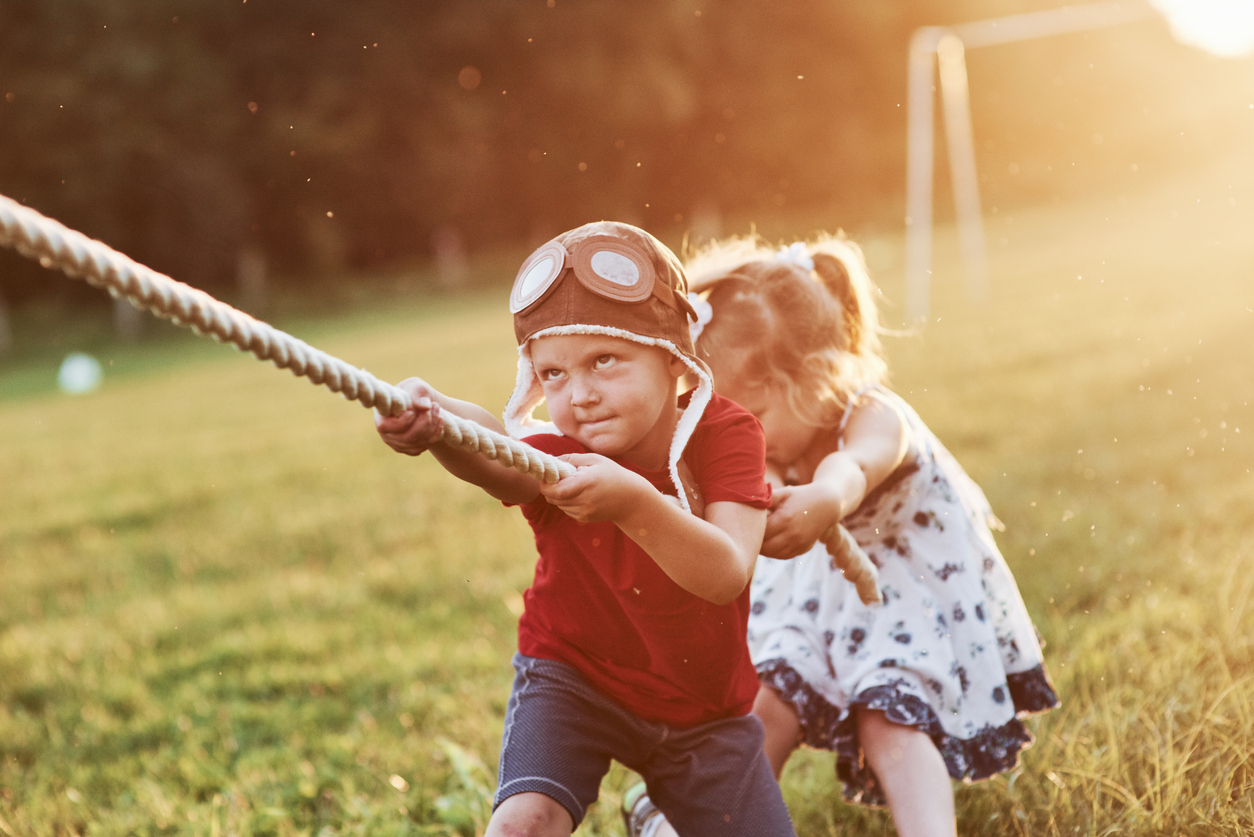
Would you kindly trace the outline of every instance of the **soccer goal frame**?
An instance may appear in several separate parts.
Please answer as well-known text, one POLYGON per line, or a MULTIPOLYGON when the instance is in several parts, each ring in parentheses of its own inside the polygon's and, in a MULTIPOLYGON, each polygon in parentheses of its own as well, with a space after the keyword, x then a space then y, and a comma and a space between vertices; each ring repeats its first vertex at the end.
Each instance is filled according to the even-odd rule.
POLYGON ((909 47, 907 115, 907 170, 905 268, 905 307, 907 323, 916 325, 927 321, 930 307, 933 218, 935 76, 939 69, 939 86, 960 248, 969 296, 977 301, 987 298, 989 287, 986 248, 978 184, 965 52, 970 49, 1102 28, 1143 20, 1159 14, 1147 0, 1106 0, 1108 1, 989 19, 950 26, 925 26, 914 31, 909 47))

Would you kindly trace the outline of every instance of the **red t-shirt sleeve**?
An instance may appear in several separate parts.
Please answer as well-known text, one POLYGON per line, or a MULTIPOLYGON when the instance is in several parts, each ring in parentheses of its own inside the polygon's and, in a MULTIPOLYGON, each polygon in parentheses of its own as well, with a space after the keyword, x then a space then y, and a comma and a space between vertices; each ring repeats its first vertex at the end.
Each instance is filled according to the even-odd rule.
POLYGON ((761 425, 751 414, 734 402, 715 394, 689 444, 687 459, 707 503, 723 501, 743 503, 756 508, 770 508, 771 488, 765 477, 765 443, 761 425))

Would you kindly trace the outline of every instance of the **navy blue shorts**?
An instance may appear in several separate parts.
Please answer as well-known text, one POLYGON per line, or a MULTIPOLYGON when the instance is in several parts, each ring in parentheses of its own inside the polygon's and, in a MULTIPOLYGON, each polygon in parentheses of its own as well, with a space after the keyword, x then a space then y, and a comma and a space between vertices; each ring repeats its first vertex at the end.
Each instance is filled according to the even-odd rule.
POLYGON ((642 775, 651 799, 683 837, 709 837, 795 835, 778 786, 762 748, 764 735, 761 723, 754 714, 719 720, 682 730, 660 723, 643 720, 592 689, 575 669, 562 663, 515 654, 513 661, 516 674, 506 714, 494 808, 513 794, 536 791, 552 798, 568 811, 576 827, 583 820, 587 807, 597 799, 601 781, 613 759, 642 775))

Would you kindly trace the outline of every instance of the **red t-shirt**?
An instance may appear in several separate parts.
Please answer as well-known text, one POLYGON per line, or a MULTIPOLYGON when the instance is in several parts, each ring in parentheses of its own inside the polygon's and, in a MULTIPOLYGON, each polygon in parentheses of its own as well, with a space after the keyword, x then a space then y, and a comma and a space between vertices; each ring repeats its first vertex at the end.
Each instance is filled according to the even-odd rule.
MULTIPOLYGON (((540 497, 521 508, 534 532, 539 555, 533 586, 524 594, 525 610, 519 622, 519 649, 524 655, 561 661, 577 669, 593 688, 642 718, 685 728, 719 718, 743 715, 750 710, 759 685, 746 645, 749 588, 727 605, 716 605, 682 589, 640 547, 612 523, 578 523, 540 497)), ((683 454, 705 502, 733 501, 759 508, 770 507, 770 486, 764 480, 764 438, 759 422, 735 403, 714 394, 683 454)), ((526 438, 532 446, 555 455, 587 452, 578 442, 563 436, 544 434, 526 438)), ((667 470, 642 470, 622 461, 623 466, 645 477, 664 494, 676 495, 667 470)), ((679 399, 684 407, 690 394, 679 399)))

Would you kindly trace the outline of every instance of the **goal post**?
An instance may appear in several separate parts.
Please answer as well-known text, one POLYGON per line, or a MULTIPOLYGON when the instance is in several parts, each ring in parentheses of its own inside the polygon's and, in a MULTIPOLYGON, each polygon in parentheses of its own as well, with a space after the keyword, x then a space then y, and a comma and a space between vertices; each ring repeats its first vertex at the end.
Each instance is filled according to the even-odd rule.
POLYGON ((969 296, 978 301, 988 295, 988 277, 984 231, 979 193, 965 53, 968 49, 1108 27, 1141 20, 1158 15, 1147 0, 1108 0, 1101 2, 983 20, 951 26, 923 26, 914 32, 909 47, 907 113, 907 169, 905 269, 905 310, 908 324, 919 324, 927 319, 930 307, 933 212, 935 67, 939 69, 940 93, 960 246, 969 296))

